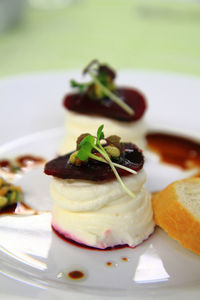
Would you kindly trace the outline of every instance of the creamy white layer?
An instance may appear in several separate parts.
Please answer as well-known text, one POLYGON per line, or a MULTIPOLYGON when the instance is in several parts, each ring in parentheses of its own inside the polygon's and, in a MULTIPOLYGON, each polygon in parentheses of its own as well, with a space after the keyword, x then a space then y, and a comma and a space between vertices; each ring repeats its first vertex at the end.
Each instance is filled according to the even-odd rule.
POLYGON ((132 247, 137 245, 147 238, 153 232, 154 228, 153 215, 150 195, 144 186, 145 179, 146 179, 144 171, 140 171, 137 175, 132 175, 123 178, 124 183, 137 195, 135 199, 130 198, 121 188, 119 184, 116 180, 109 182, 98 183, 81 180, 65 180, 53 178, 51 185, 51 195, 54 203, 53 210, 52 224, 55 229, 66 237, 87 245, 103 249, 108 247, 112 247, 116 245, 127 244, 132 247))
POLYGON ((104 124, 104 132, 105 136, 113 135, 116 134, 121 137, 123 142, 131 142, 137 144, 140 148, 144 149, 145 143, 145 135, 147 130, 144 118, 142 118, 138 121, 134 122, 123 122, 112 119, 101 117, 94 116, 90 116, 79 114, 75 112, 67 111, 67 115, 65 127, 66 127, 66 135, 62 143, 61 147, 59 151, 60 154, 64 154, 74 150, 76 145, 76 141, 77 137, 84 133, 90 133, 96 136, 96 130, 100 125, 104 124))

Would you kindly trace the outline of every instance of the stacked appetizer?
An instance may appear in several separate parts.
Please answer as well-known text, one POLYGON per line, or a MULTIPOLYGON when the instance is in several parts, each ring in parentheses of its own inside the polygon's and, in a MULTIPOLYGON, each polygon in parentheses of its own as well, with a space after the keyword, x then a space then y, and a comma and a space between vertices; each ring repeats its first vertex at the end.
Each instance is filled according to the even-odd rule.
POLYGON ((83 70, 83 74, 89 75, 91 79, 88 83, 79 83, 74 80, 71 81, 71 86, 76 89, 75 93, 68 94, 64 99, 64 106, 67 112, 66 127, 66 136, 63 142, 60 151, 60 155, 73 150, 73 149, 76 138, 78 136, 83 132, 90 132, 95 135, 94 128, 97 128, 100 124, 104 123, 106 129, 105 133, 107 136, 118 133, 124 141, 129 141, 133 142, 143 149, 145 142, 146 127, 144 120, 144 115, 146 108, 146 102, 144 96, 136 89, 124 87, 117 87, 114 81, 116 76, 115 71, 106 65, 99 64, 99 61, 94 60, 83 70))
POLYGON ((104 138, 103 125, 98 128, 96 136, 89 134, 82 134, 77 140, 77 147, 76 151, 70 153, 59 157, 47 163, 45 167, 45 173, 54 177, 51 183, 51 194, 53 201, 52 224, 55 231, 65 238, 70 239, 81 244, 96 248, 103 249, 120 245, 127 245, 134 247, 142 242, 150 236, 154 229, 153 215, 151 201, 151 197, 145 186, 146 177, 143 168, 144 158, 141 150, 135 145, 131 143, 122 143, 117 135, 104 138))

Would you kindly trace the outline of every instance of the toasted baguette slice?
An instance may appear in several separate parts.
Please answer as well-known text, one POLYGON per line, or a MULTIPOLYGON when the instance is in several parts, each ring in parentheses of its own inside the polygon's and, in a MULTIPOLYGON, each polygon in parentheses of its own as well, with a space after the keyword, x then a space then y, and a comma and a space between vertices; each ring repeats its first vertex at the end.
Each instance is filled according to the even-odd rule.
POLYGON ((152 200, 153 202, 153 206, 155 223, 168 232, 169 236, 175 239, 184 247, 191 250, 196 253, 200 255, 200 178, 190 178, 174 182, 167 187, 162 191, 154 195, 152 200))

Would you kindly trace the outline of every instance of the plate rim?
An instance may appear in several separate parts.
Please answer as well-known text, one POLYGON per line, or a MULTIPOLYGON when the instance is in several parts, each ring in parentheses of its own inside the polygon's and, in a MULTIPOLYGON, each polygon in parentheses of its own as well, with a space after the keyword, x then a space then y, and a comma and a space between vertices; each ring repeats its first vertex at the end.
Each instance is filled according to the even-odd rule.
MULTIPOLYGON (((71 69, 73 70, 51 70, 43 72, 43 71, 39 72, 35 72, 27 73, 12 75, 13 76, 0 77, 0 85, 3 84, 9 84, 13 82, 13 81, 24 80, 25 78, 31 80, 39 76, 44 77, 49 76, 51 77, 57 75, 67 75, 76 73, 80 73, 80 70, 76 69, 71 69)), ((118 70, 122 73, 131 73, 128 75, 134 74, 134 75, 138 74, 138 73, 142 75, 144 74, 148 75, 161 76, 169 76, 174 78, 172 79, 176 79, 176 78, 194 81, 194 80, 200 82, 200 77, 198 76, 187 74, 156 70, 134 69, 136 70, 128 69, 120 69, 118 70)), ((7 142, 0 146, 0 151, 2 146, 8 146, 6 145, 13 143, 11 142, 7 142)), ((26 138, 26 136, 22 136, 21 139, 26 138)), ((33 135, 37 134, 37 132, 30 134, 33 135)), ((178 288, 174 288, 179 291, 180 289, 178 288)), ((197 293, 200 289, 200 286, 197 291, 197 293)), ((53 129, 49 129, 50 131, 53 129)), ((75 293, 77 292, 73 290, 75 293)), ((56 287, 55 290, 57 290, 56 287)), ((133 299, 132 296, 131 299, 133 299)))

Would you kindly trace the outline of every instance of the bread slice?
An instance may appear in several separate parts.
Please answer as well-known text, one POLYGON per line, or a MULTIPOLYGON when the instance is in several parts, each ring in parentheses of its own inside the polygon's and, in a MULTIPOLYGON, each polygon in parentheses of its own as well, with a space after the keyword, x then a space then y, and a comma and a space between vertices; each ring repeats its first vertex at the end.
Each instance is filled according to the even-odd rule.
POLYGON ((171 184, 162 191, 154 194, 152 200, 153 206, 155 223, 168 232, 169 236, 175 239, 184 247, 191 250, 196 253, 200 255, 200 178, 196 177, 177 181, 171 184))

